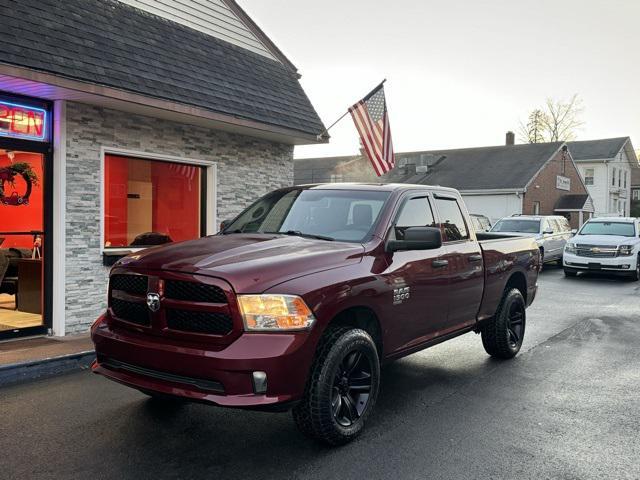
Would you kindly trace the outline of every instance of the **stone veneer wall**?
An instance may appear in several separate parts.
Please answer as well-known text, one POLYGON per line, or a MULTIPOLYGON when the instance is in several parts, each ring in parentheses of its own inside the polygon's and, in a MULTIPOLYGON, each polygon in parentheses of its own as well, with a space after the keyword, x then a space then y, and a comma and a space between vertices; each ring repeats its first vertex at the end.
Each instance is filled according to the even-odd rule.
POLYGON ((210 161, 217 164, 217 220, 232 217, 261 195, 276 188, 293 184, 293 146, 270 142, 250 137, 213 130, 77 103, 68 102, 67 106, 66 125, 67 138, 66 193, 66 332, 71 333, 85 331, 105 308, 108 268, 103 266, 101 252, 100 185, 101 181, 100 162, 101 147, 108 147, 210 161))

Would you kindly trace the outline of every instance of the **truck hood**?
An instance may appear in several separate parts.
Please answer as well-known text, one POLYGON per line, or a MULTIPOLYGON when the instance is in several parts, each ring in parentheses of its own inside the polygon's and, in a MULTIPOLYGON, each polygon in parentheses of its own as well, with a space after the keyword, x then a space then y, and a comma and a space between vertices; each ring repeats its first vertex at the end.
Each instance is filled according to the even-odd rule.
POLYGON ((638 238, 625 236, 603 235, 575 235, 570 241, 571 243, 601 246, 611 246, 630 245, 634 245, 640 241, 638 238))
POLYGON ((165 270, 219 277, 229 282, 237 293, 260 293, 277 284, 299 277, 338 267, 360 262, 364 252, 363 244, 320 240, 291 236, 264 234, 232 234, 211 236, 195 240, 149 248, 121 259, 115 266, 148 270, 165 270))

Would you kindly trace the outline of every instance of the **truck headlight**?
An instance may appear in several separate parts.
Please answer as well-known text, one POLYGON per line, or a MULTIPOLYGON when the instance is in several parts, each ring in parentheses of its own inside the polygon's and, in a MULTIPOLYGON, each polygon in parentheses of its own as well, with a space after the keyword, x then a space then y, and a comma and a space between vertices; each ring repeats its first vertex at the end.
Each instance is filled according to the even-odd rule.
POLYGON ((565 252, 573 254, 575 254, 577 253, 576 244, 572 243, 566 243, 565 248, 565 252))
POLYGON ((315 321, 315 317, 302 298, 292 295, 238 295, 238 304, 243 318, 245 329, 249 331, 272 331, 305 330, 310 328, 315 321))
POLYGON ((631 256, 633 253, 633 246, 629 245, 623 245, 618 247, 618 254, 621 256, 631 256))

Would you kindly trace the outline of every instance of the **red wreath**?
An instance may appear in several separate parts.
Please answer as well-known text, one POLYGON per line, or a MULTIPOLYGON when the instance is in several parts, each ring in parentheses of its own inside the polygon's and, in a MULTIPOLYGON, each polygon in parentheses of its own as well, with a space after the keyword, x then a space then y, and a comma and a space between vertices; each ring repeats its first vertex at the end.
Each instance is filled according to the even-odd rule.
POLYGON ((28 205, 33 185, 38 185, 38 177, 28 163, 16 163, 11 166, 0 168, 0 204, 10 206, 15 206, 28 205), (15 179, 18 175, 22 177, 26 184, 26 190, 22 195, 15 191, 6 197, 5 192, 5 184, 15 186, 15 179))

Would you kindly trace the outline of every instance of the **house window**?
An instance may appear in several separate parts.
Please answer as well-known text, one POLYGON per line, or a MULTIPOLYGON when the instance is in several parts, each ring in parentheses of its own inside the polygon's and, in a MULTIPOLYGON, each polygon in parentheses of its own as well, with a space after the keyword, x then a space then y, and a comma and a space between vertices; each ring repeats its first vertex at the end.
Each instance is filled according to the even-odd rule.
POLYGON ((145 246, 193 239, 201 237, 205 209, 201 203, 203 172, 203 167, 179 163, 133 158, 107 154, 105 158, 104 248, 145 246))
POLYGON ((632 199, 635 201, 639 201, 640 199, 640 189, 634 189, 632 192, 632 199))
POLYGON ((538 201, 534 201, 533 204, 533 215, 539 215, 540 213, 540 202, 538 201))
POLYGON ((623 185, 626 190, 627 187, 627 173, 629 172, 625 171, 624 172, 624 181, 623 185))
POLYGON ((613 168, 612 173, 612 186, 615 186, 616 184, 616 168, 613 168))
POLYGON ((584 175, 585 185, 589 186, 594 185, 594 181, 595 169, 593 168, 586 168, 584 171, 584 175))

